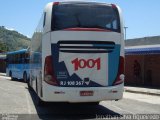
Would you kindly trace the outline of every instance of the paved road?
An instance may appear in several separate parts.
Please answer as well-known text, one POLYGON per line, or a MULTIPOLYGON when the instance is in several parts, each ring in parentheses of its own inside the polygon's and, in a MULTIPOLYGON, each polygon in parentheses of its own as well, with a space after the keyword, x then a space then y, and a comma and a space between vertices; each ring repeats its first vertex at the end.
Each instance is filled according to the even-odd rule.
MULTIPOLYGON (((118 101, 103 101, 99 103, 101 104, 96 106, 86 105, 84 106, 76 104, 60 104, 56 103, 56 104, 51 103, 47 104, 43 107, 39 107, 35 105, 35 96, 34 92, 28 90, 28 88, 26 84, 22 82, 16 81, 11 81, 9 77, 0 76, 0 112, 2 119, 7 114, 24 114, 22 115, 18 115, 17 117, 20 118, 28 119, 32 117, 32 119, 39 118, 48 117, 46 116, 51 116, 55 118, 83 118, 92 119, 98 117, 98 118, 105 117, 109 115, 113 117, 123 117, 125 113, 126 114, 134 114, 132 115, 141 114, 160 114, 160 97, 158 96, 144 95, 140 94, 128 93, 124 93, 124 97, 122 100, 118 101)), ((11 116, 11 117, 15 117, 17 116, 11 116)))

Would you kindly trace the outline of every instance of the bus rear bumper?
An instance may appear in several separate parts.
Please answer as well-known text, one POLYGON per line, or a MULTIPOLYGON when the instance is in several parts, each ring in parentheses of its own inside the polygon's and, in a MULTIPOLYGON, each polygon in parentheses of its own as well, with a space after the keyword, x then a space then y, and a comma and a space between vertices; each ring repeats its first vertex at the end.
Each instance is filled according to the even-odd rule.
POLYGON ((99 102, 105 100, 117 100, 122 99, 123 95, 124 88, 124 84, 116 85, 117 86, 105 87, 87 87, 89 88, 81 87, 77 88, 71 87, 70 88, 64 87, 57 87, 49 85, 46 83, 44 83, 43 92, 43 96, 41 98, 43 101, 48 102, 68 102, 72 103, 87 102, 99 102), (93 91, 93 95, 91 96, 81 96, 80 93, 82 91, 93 91))

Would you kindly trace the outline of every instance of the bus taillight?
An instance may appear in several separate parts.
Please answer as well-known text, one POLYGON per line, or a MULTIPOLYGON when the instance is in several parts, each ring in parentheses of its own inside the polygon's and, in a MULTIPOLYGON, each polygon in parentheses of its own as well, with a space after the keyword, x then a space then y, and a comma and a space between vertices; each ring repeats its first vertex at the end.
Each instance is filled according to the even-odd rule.
POLYGON ((116 9, 117 8, 115 4, 111 4, 113 9, 116 9))
POLYGON ((45 59, 44 72, 44 79, 48 84, 55 85, 55 86, 58 85, 56 78, 54 74, 52 62, 52 56, 47 56, 45 59))
POLYGON ((60 2, 53 2, 53 5, 59 5, 60 2))
POLYGON ((120 84, 124 82, 124 57, 121 56, 120 59, 120 61, 118 73, 117 77, 114 83, 114 85, 116 85, 120 84))

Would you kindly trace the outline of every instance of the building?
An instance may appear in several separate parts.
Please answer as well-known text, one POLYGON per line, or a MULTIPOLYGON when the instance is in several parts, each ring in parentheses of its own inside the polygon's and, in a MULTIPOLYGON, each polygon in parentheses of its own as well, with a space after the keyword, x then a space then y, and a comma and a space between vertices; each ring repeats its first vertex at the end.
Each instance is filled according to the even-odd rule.
POLYGON ((129 39, 125 41, 125 46, 129 47, 127 46, 133 46, 146 45, 153 45, 160 44, 160 36, 154 36, 150 37, 138 38, 133 39, 129 39))
POLYGON ((126 75, 125 81, 126 79, 125 83, 126 85, 139 86, 159 87, 160 87, 160 44, 156 44, 158 45, 148 45, 134 46, 130 46, 125 48, 125 77, 126 75))

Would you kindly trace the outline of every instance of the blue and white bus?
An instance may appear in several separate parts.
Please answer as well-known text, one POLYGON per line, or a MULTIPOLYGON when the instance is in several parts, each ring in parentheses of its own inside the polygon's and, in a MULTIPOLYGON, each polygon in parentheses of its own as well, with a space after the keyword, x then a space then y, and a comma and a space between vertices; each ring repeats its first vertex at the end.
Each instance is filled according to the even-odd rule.
POLYGON ((39 105, 42 101, 49 102, 64 102, 79 103, 83 102, 92 103, 97 103, 103 100, 117 100, 122 99, 123 94, 124 80, 124 40, 123 23, 121 11, 117 5, 104 3, 92 2, 84 2, 76 1, 78 2, 69 1, 67 2, 55 2, 47 4, 44 10, 43 14, 39 23, 33 35, 31 43, 31 68, 29 86, 32 87, 37 94, 37 102, 39 105), (34 57, 38 53, 38 58, 34 57), (39 61, 34 62, 35 59, 39 61))
POLYGON ((27 82, 27 81, 29 78, 29 61, 30 57, 28 49, 24 49, 20 50, 11 52, 8 52, 6 58, 7 65, 6 70, 7 76, 11 77, 11 79, 20 79, 25 81, 23 82, 27 82))

